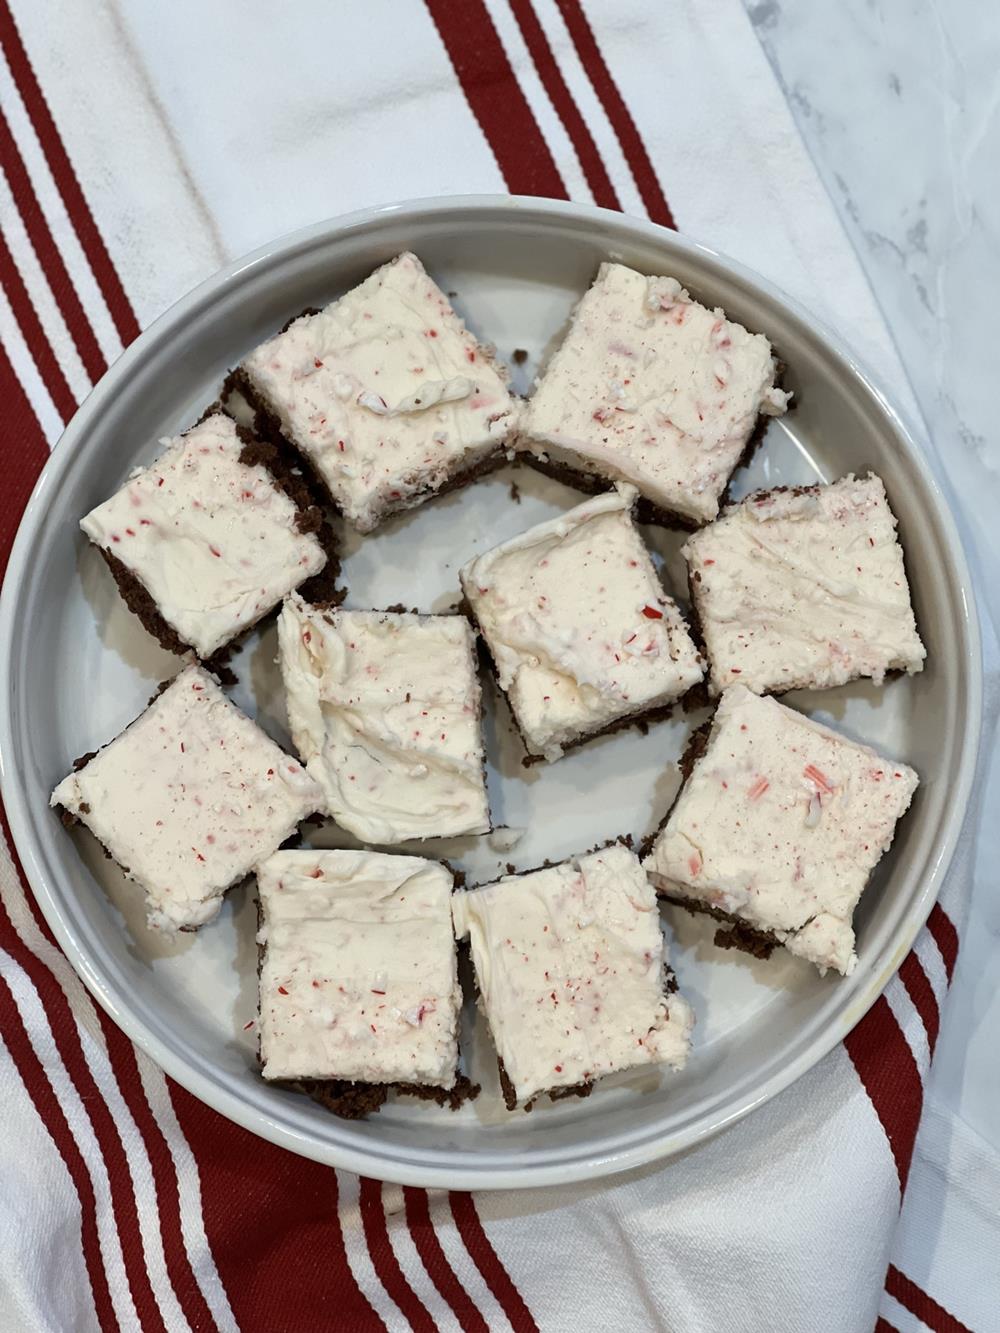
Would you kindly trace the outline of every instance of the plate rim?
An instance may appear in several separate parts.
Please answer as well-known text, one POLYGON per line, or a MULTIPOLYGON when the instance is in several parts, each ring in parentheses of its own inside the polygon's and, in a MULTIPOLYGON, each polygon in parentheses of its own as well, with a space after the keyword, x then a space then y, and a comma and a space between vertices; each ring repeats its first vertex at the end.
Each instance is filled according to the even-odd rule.
POLYGON ((672 1156, 740 1120, 800 1078, 850 1033, 883 991, 903 961, 935 903, 956 851, 972 789, 980 744, 983 684, 979 623, 971 575, 957 523, 906 414, 891 399, 878 380, 828 325, 770 280, 716 250, 649 221, 585 204, 515 195, 476 194, 417 198, 353 211, 287 232, 217 270, 163 311, 113 363, 77 409, 46 462, 22 514, 0 595, 0 786, 15 847, 34 897, 76 974, 112 1019, 161 1069, 201 1101, 248 1130, 313 1160, 399 1184, 464 1189, 530 1188, 616 1173, 672 1156), (146 349, 246 272, 283 255, 393 217, 407 217, 415 223, 443 212, 473 215, 492 211, 596 224, 606 231, 610 247, 615 233, 705 258, 785 308, 813 332, 843 370, 873 396, 917 477, 934 512, 950 562, 950 577, 962 595, 956 614, 964 635, 960 655, 966 662, 969 686, 957 771, 935 855, 880 968, 822 1035, 725 1113, 617 1151, 584 1150, 577 1162, 520 1167, 455 1168, 382 1159, 375 1150, 322 1142, 281 1123, 202 1074, 118 1000, 63 912, 37 857, 26 795, 4 756, 13 753, 12 662, 18 595, 32 551, 43 532, 47 496, 69 466, 77 439, 146 349))

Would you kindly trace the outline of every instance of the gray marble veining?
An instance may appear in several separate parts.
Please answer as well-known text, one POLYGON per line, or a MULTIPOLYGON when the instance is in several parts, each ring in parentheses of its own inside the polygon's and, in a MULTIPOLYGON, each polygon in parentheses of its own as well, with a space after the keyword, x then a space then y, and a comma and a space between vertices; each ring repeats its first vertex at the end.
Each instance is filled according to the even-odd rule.
MULTIPOLYGON (((999 380, 995 328, 1000 302, 1000 17, 995 6, 972 0, 843 0, 835 6, 800 0, 745 0, 747 11, 880 302, 925 419, 931 460, 962 525, 968 553, 978 577, 986 662, 996 688, 996 628, 1000 621, 1000 442, 995 397, 999 380)), ((1000 763, 996 763, 996 735, 983 736, 984 758, 983 818, 976 836, 974 891, 928 1096, 1000 1153, 1000 1086, 995 1035, 1000 1025, 1000 906, 995 869, 1000 857, 1000 763)))

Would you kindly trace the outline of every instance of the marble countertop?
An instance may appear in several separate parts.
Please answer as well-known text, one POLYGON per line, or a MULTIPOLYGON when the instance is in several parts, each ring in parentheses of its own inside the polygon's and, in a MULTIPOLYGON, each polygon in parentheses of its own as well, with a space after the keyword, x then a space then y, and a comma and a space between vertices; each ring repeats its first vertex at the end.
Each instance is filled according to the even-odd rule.
MULTIPOLYGON (((978 577, 984 650, 995 655, 1000 611, 1000 444, 992 398, 997 378, 992 326, 1000 303, 1000 85, 996 9, 967 0, 948 6, 938 0, 851 0, 824 6, 794 0, 746 0, 747 12, 787 97, 800 131, 844 222, 888 322, 924 418, 937 475, 962 521, 969 559, 978 577)), ((1000 810, 1000 764, 986 765, 984 811, 976 855, 975 889, 928 1095, 960 1118, 994 1149, 1000 1150, 1000 1066, 996 1059, 996 1033, 1000 1026, 1000 895, 995 888, 1000 832, 988 812, 1000 810)), ((987 757, 996 752, 996 736, 982 738, 987 757)))

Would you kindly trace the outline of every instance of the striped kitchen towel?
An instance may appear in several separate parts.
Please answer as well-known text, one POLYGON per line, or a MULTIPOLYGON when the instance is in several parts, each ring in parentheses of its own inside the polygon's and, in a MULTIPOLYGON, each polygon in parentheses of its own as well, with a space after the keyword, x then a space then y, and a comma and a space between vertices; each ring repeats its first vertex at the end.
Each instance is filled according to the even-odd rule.
MULTIPOLYGON (((2 136, 0 380, 4 413, 0 569, 34 480, 69 417, 112 360, 166 306, 225 261, 287 229, 361 206, 417 195, 508 191, 590 201, 676 227, 764 272, 840 330, 908 406, 913 403, 884 322, 737 0, 367 0, 366 5, 300 0, 293 6, 178 0, 167 6, 88 0, 0 0, 0 132, 2 136)), ((961 1279, 998 1239, 984 1221, 933 1295, 919 1285, 922 1250, 892 1251, 943 1000, 954 971, 970 875, 969 836, 927 927, 888 990, 841 1048, 755 1116, 674 1161, 609 1181, 519 1194, 468 1195, 386 1186, 298 1158, 225 1121, 166 1078, 96 1007, 54 943, 21 876, 9 838, 0 840, 0 1328, 47 1333, 93 1330, 496 1330, 658 1329, 692 1331, 935 1329, 986 1328, 990 1302, 961 1279)), ((976 1173, 985 1200, 998 1163, 968 1143, 959 1170, 976 1173)), ((921 1207, 934 1209, 934 1180, 921 1179, 921 1207)), ((942 1192, 953 1178, 947 1154, 937 1160, 942 1192)))

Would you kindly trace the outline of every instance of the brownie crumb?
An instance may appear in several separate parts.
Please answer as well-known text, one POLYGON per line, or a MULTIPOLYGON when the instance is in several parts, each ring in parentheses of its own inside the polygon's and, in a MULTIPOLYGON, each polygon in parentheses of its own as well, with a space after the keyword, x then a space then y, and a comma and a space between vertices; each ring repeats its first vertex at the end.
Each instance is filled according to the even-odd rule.
POLYGON ((515 365, 522 365, 528 360, 528 352, 522 348, 516 348, 512 353, 511 359, 515 365))
POLYGON ((521 494, 520 489, 516 481, 511 481, 509 489, 510 498, 514 503, 519 504, 521 503, 521 494))
POLYGON ((84 768, 90 761, 96 757, 98 750, 86 753, 73 761, 72 766, 73 771, 76 772, 84 768))
POLYGON ((512 862, 508 861, 505 866, 506 873, 509 875, 516 875, 516 865, 512 862))

